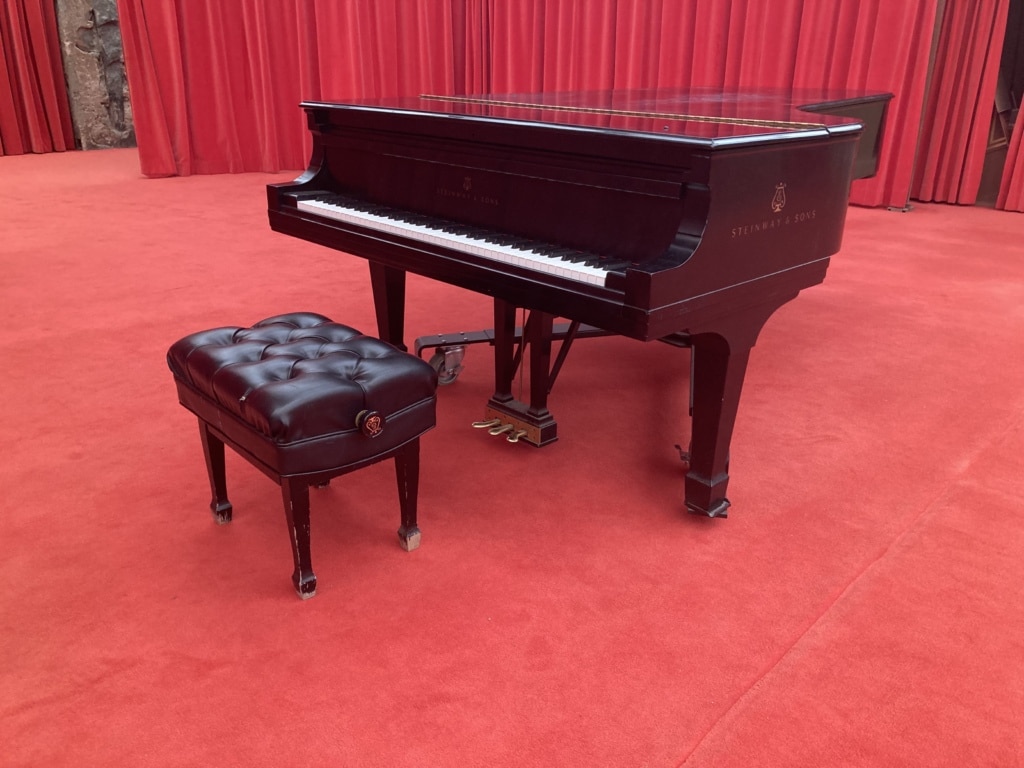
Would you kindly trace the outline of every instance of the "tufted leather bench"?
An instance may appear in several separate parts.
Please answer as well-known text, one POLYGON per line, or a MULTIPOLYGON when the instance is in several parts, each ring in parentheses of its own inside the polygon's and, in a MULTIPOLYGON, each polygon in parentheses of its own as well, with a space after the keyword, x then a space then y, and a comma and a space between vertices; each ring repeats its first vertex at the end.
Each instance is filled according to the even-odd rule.
POLYGON ((226 493, 224 447, 226 443, 280 485, 293 549, 295 589, 302 598, 315 594, 316 580, 310 563, 309 486, 326 484, 331 478, 393 456, 395 460, 401 511, 400 541, 407 551, 417 548, 420 538, 416 517, 419 465, 419 437, 435 425, 437 372, 427 363, 380 340, 314 313, 294 313, 267 318, 249 327, 224 327, 191 334, 170 347, 167 359, 175 380, 180 403, 197 416, 212 490, 211 509, 218 523, 230 522, 233 510, 226 493))

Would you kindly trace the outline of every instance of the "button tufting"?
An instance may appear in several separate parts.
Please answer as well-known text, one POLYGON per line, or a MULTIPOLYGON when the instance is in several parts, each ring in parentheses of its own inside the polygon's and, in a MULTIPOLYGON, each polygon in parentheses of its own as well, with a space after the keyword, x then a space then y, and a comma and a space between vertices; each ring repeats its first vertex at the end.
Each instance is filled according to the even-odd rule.
POLYGON ((227 327, 198 332, 179 340, 168 350, 167 361, 175 379, 180 403, 199 418, 212 494, 211 509, 219 523, 229 522, 233 511, 226 492, 224 446, 228 444, 281 485, 295 566, 291 581, 302 598, 315 594, 317 581, 310 562, 309 487, 386 458, 394 458, 401 511, 400 543, 409 551, 421 541, 416 512, 420 436, 435 425, 437 372, 426 361, 349 327, 312 313, 295 313, 266 319, 249 328, 227 327))

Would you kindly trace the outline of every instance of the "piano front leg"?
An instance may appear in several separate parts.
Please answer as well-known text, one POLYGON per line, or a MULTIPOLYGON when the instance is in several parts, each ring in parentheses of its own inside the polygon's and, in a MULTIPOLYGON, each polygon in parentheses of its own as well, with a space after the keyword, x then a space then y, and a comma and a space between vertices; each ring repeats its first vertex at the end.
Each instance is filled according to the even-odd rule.
POLYGON ((512 387, 516 371, 515 350, 515 333, 516 307, 500 299, 494 299, 494 357, 495 391, 491 401, 504 404, 513 400, 512 387))
POLYGON ((404 341, 404 323, 406 272, 402 269, 386 266, 370 259, 369 265, 376 318, 379 338, 390 343, 404 351, 408 351, 404 341))
POLYGON ((774 305, 770 310, 763 307, 730 317, 712 330, 692 333, 690 337, 693 358, 691 439, 689 467, 685 480, 685 505, 690 512, 715 517, 726 517, 729 504, 726 494, 729 477, 729 450, 750 352, 765 322, 775 309, 774 305))

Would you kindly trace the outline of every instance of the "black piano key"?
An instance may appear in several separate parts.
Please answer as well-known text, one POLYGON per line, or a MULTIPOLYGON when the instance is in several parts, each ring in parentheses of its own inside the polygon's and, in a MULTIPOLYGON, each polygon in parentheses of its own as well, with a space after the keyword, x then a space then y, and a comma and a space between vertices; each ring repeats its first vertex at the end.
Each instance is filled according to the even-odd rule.
POLYGON ((509 246, 526 252, 532 250, 532 241, 527 238, 518 237, 514 237, 506 244, 509 246))
POLYGON ((602 269, 608 272, 623 272, 632 265, 631 261, 622 259, 606 258, 597 266, 602 269))
POLYGON ((559 252, 558 257, 565 261, 572 263, 583 263, 593 255, 576 249, 564 249, 560 254, 559 252))
POLYGON ((549 250, 544 252, 544 255, 553 259, 558 259, 567 260, 566 257, 572 253, 573 249, 558 246, 554 246, 549 250))

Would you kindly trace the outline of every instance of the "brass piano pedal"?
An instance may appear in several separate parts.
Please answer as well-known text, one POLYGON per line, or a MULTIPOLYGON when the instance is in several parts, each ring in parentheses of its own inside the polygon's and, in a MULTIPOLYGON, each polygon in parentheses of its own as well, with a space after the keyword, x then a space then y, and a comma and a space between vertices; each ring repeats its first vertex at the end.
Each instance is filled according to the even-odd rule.
POLYGON ((495 436, 511 432, 514 430, 514 425, 510 424, 503 424, 503 425, 492 427, 489 431, 489 435, 495 436))
POLYGON ((526 436, 527 430, 523 429, 519 429, 509 434, 507 438, 507 442, 511 443, 515 443, 519 442, 520 438, 526 436))
POLYGON ((501 424, 500 419, 494 418, 488 420, 478 421, 472 422, 472 427, 478 429, 489 429, 497 426, 501 424))

